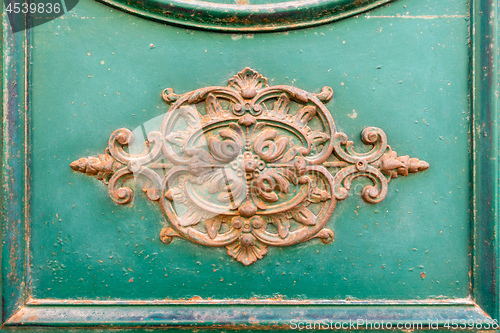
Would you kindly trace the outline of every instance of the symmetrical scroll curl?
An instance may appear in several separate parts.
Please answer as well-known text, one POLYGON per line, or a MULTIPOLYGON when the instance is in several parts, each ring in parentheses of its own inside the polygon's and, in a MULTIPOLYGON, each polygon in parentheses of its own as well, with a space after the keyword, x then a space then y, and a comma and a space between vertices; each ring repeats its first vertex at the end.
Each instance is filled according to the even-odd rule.
POLYGON ((82 158, 70 164, 73 169, 96 177, 107 184, 111 199, 120 204, 132 202, 133 190, 123 184, 132 178, 140 179, 142 187, 150 200, 159 202, 168 224, 161 232, 161 241, 170 243, 173 237, 180 237, 202 245, 227 248, 228 254, 246 266, 267 255, 267 246, 288 246, 319 238, 326 243, 333 241, 333 232, 325 227, 334 210, 337 202, 346 198, 352 182, 356 177, 368 177, 374 184, 363 188, 361 195, 369 203, 381 202, 387 194, 389 181, 398 176, 428 169, 428 163, 406 156, 399 156, 388 146, 385 132, 371 126, 362 132, 363 143, 373 147, 368 152, 358 153, 344 133, 337 132, 331 115, 324 104, 332 98, 333 90, 327 86, 315 94, 290 86, 268 86, 266 78, 250 68, 246 68, 230 79, 228 87, 209 87, 178 95, 168 88, 162 92, 162 97, 170 107, 164 118, 158 131, 151 131, 142 148, 136 154, 131 145, 134 140, 133 132, 121 128, 112 134, 105 153, 96 157, 82 158))
POLYGON ((336 173, 334 177, 334 195, 339 200, 345 199, 351 186, 352 180, 358 177, 365 177, 371 180, 373 184, 363 188, 361 195, 366 202, 373 203, 378 203, 384 199, 388 191, 388 184, 391 178, 396 178, 398 174, 407 176, 410 173, 426 170, 429 166, 427 162, 405 156, 398 157, 396 152, 391 149, 387 144, 387 139, 385 134, 381 129, 373 127, 369 127, 364 129, 361 135, 363 143, 374 146, 368 153, 358 153, 353 148, 353 142, 348 140, 344 133, 337 133, 334 139, 334 155, 340 160, 349 164, 336 173))

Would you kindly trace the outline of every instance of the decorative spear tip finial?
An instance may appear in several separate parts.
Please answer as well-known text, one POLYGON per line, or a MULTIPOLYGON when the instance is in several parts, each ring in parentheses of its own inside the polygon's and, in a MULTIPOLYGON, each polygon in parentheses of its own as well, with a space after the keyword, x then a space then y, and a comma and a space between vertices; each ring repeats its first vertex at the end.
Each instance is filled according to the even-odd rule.
POLYGON ((88 159, 86 158, 80 158, 80 159, 73 161, 70 165, 70 166, 74 171, 78 171, 84 173, 85 173, 88 165, 88 159))
POLYGON ((428 162, 415 158, 411 158, 409 162, 408 169, 409 172, 411 173, 415 173, 421 171, 427 170, 429 167, 430 166, 428 162))

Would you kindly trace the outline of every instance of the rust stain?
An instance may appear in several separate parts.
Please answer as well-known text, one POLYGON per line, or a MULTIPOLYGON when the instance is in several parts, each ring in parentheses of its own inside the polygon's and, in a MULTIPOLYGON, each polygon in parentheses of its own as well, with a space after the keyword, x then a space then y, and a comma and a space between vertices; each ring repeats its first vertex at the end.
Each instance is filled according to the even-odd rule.
POLYGON ((18 322, 22 321, 26 314, 26 309, 24 308, 22 308, 12 316, 11 317, 8 321, 14 322, 18 322))

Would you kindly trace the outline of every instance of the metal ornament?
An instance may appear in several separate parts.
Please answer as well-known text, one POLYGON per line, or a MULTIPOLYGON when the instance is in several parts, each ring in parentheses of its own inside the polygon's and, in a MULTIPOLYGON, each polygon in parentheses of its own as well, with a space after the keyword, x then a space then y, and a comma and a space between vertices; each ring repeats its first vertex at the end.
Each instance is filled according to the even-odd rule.
POLYGON ((248 266, 266 254, 268 246, 291 246, 317 237, 327 244, 333 241, 334 233, 325 226, 332 215, 337 201, 347 198, 352 181, 358 177, 366 177, 373 183, 362 189, 361 196, 367 203, 377 203, 385 199, 390 179, 427 169, 430 164, 408 156, 400 156, 388 146, 385 133, 380 129, 373 127, 364 128, 361 135, 364 144, 373 146, 367 153, 356 152, 346 134, 337 131, 331 115, 324 104, 333 97, 333 89, 325 86, 318 95, 287 85, 268 86, 266 78, 250 68, 246 68, 230 79, 227 87, 212 86, 179 95, 167 88, 161 93, 164 101, 171 105, 164 117, 159 130, 150 132, 145 141, 143 153, 135 154, 126 151, 134 140, 133 132, 124 128, 116 130, 111 136, 105 153, 95 157, 82 158, 70 164, 73 169, 96 177, 107 185, 110 198, 118 204, 130 204, 134 192, 123 183, 132 178, 141 179, 141 185, 150 200, 159 202, 168 224, 161 232, 161 240, 168 245, 177 236, 202 245, 216 247, 226 246, 228 255, 248 266))

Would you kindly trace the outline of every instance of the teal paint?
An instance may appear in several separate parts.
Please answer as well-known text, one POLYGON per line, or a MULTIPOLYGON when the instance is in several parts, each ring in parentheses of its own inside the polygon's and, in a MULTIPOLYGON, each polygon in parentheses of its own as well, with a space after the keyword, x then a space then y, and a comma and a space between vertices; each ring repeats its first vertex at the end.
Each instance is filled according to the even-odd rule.
MULTIPOLYGON (((287 299, 387 299, 466 298, 469 294, 469 224, 468 93, 467 45, 468 28, 467 5, 463 0, 461 14, 466 17, 429 20, 421 19, 353 18, 329 25, 286 33, 258 34, 252 37, 184 30, 130 17, 94 2, 82 2, 75 10, 73 18, 49 23, 35 31, 33 57, 44 65, 33 68, 33 83, 52 74, 62 79, 45 83, 33 92, 33 152, 33 214, 37 224, 33 226, 33 293, 36 298, 133 299, 173 299, 198 297, 219 299, 281 296, 287 299), (282 249, 269 249, 271 254, 249 267, 244 267, 225 255, 225 248, 205 248, 178 239, 166 246, 157 242, 163 219, 158 206, 136 194, 133 206, 118 206, 109 199, 106 187, 67 168, 70 162, 82 156, 96 155, 105 148, 110 133, 120 127, 134 128, 168 110, 159 95, 162 89, 172 86, 178 93, 210 85, 225 85, 228 78, 245 66, 255 68, 272 80, 272 84, 289 84, 311 91, 318 91, 325 85, 331 85, 335 94, 328 106, 339 129, 358 142, 361 130, 367 126, 378 126, 387 132, 389 144, 399 153, 416 156, 431 163, 431 168, 424 173, 391 182, 388 196, 381 204, 369 205, 354 195, 338 204, 330 223, 337 237, 329 246, 317 241, 282 249), (62 51, 67 59, 81 59, 80 65, 68 70, 56 55, 62 51), (98 41, 80 43, 91 28, 98 41), (112 17, 89 25, 82 17, 112 17), (287 53, 261 57, 263 53, 286 49, 287 53), (65 111, 47 114, 46 108, 65 111), (65 285, 75 280, 70 290, 65 285), (69 29, 60 24, 69 23, 69 29)), ((390 7, 370 12, 372 16, 384 16, 403 8, 403 3, 394 3, 390 7)))
MULTIPOLYGON (((229 34, 179 28, 141 19, 91 1, 83 1, 68 15, 33 29, 30 102, 31 182, 30 271, 24 268, 24 216, 16 230, 7 224, 26 209, 19 200, 6 207, 8 193, 24 195, 24 161, 5 154, 7 142, 23 153, 24 113, 4 102, 4 117, 12 115, 17 123, 4 123, 2 165, 4 184, 17 180, 3 189, 3 281, 8 280, 10 250, 18 251, 16 271, 21 278, 30 272, 30 295, 36 298, 118 300, 150 300, 198 297, 220 299, 281 297, 287 300, 364 300, 397 299, 411 304, 416 300, 458 300, 458 305, 443 309, 435 305, 412 307, 408 319, 440 314, 444 319, 456 311, 464 318, 484 319, 484 313, 462 300, 470 296, 487 315, 498 319, 497 261, 498 156, 498 120, 496 98, 497 45, 483 36, 496 35, 495 12, 488 0, 473 5, 474 95, 469 95, 469 33, 470 17, 466 1, 398 1, 362 15, 326 25, 280 33, 229 34), (118 206, 108 198, 106 187, 90 177, 73 173, 68 163, 82 156, 99 154, 106 146, 110 132, 121 127, 134 128, 168 110, 159 95, 168 86, 181 93, 210 85, 225 85, 228 78, 247 65, 273 79, 272 84, 290 84, 316 93, 325 85, 333 86, 335 99, 327 105, 339 129, 359 143, 359 134, 366 125, 383 128, 394 151, 430 161, 431 168, 423 173, 391 181, 387 198, 380 204, 370 206, 354 195, 339 204, 329 225, 336 234, 333 244, 314 242, 276 250, 247 268, 225 255, 225 249, 205 248, 178 239, 166 246, 157 239, 164 222, 159 207, 137 194, 133 206, 118 206), (469 128, 474 129, 474 160, 469 163, 469 128), (475 257, 472 284, 470 291, 471 250, 475 257)), ((90 326, 105 320, 128 326, 136 315, 153 318, 151 325, 175 325, 170 307, 90 307, 30 304, 7 324, 52 325, 86 325, 84 318, 97 309, 103 316, 94 318, 90 326), (64 323, 55 308, 73 313, 64 323), (153 319, 157 311, 165 313, 161 319, 153 319), (124 315, 123 320, 113 317, 114 312, 124 315)), ((25 302, 26 294, 21 280, 3 284, 5 321, 25 302)), ((263 324, 286 325, 278 317, 266 318, 257 306, 232 324, 243 325, 255 314, 263 324)), ((22 59, 22 35, 19 43, 5 38, 3 47, 22 59)), ((307 307, 311 317, 334 315, 335 308, 307 307)), ((377 308, 379 318, 396 314, 407 305, 377 308)), ((198 307, 178 308, 186 311, 185 325, 195 324, 198 307)), ((4 69, 4 86, 16 80, 4 69)))

